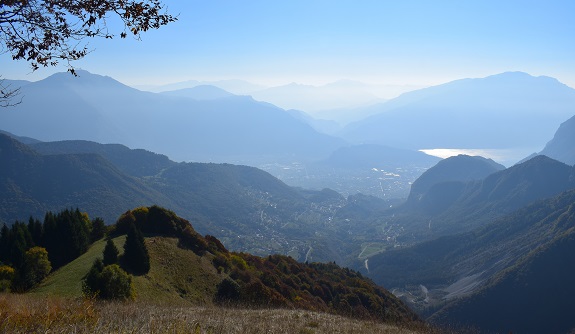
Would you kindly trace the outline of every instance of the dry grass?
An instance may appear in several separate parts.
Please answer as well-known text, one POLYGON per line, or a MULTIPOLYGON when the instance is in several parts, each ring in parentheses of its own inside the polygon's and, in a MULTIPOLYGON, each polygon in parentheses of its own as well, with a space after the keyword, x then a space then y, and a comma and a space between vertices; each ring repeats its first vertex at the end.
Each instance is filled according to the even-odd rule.
POLYGON ((299 310, 282 310, 274 309, 256 310, 210 307, 181 307, 165 305, 154 305, 139 302, 129 303, 115 303, 53 297, 44 297, 29 295, 0 294, 0 333, 183 333, 293 333, 300 334, 323 333, 398 333, 403 334, 420 332, 375 322, 355 320, 333 315, 299 310))

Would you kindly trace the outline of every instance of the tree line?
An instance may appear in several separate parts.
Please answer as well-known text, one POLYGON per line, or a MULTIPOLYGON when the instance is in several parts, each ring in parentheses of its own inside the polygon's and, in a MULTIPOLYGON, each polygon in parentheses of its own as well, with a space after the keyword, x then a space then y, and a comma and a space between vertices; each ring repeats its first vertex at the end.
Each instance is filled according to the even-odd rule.
POLYGON ((28 223, 17 221, 9 227, 4 224, 0 230, 0 278, 2 291, 8 288, 17 291, 25 291, 45 278, 51 270, 56 269, 70 262, 87 251, 92 242, 103 237, 106 231, 105 222, 100 218, 90 220, 88 215, 77 209, 66 209, 58 213, 47 212, 42 223, 37 219, 30 217, 28 223))

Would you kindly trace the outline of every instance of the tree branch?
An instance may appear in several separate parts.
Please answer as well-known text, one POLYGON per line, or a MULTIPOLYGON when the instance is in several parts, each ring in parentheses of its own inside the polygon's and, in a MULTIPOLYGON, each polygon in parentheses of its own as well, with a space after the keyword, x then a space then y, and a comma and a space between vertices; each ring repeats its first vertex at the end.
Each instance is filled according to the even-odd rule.
POLYGON ((19 100, 15 101, 14 98, 20 95, 20 88, 11 89, 11 85, 4 83, 4 79, 0 79, 0 108, 5 108, 15 106, 23 102, 21 95, 19 100))

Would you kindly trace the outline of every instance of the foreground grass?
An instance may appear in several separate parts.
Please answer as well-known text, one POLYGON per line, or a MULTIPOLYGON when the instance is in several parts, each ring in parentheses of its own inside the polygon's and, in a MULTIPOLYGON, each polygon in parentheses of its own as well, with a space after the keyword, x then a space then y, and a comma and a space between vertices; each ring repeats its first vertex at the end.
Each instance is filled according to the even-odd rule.
POLYGON ((140 333, 292 333, 301 334, 324 333, 425 333, 371 321, 362 321, 329 314, 298 310, 265 309, 259 310, 207 307, 183 307, 136 302, 130 303, 121 303, 101 302, 88 300, 28 295, 0 294, 0 333, 140 333))

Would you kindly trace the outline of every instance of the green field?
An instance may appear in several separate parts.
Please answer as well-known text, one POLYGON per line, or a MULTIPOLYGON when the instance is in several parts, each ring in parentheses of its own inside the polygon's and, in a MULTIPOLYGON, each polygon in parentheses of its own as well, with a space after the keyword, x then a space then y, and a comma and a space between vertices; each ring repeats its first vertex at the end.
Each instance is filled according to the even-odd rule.
POLYGON ((360 254, 359 253, 358 258, 362 260, 383 252, 386 250, 386 245, 382 243, 364 243, 366 244, 362 244, 362 250, 360 254))

